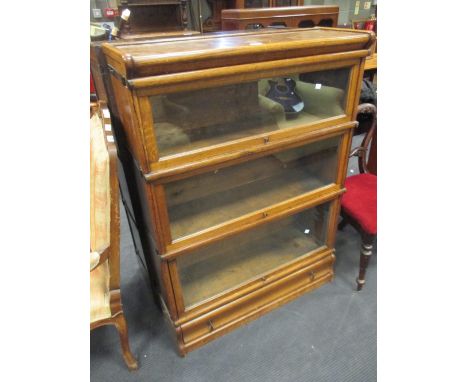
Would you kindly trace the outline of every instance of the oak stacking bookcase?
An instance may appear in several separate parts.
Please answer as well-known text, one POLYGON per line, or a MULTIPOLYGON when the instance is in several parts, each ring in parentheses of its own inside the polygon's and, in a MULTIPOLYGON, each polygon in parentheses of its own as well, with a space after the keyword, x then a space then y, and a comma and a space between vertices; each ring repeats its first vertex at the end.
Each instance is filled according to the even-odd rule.
POLYGON ((130 192, 138 202, 137 230, 145 243, 143 260, 155 294, 176 336, 179 351, 182 355, 231 330, 333 279, 334 243, 353 129, 356 125, 356 112, 366 56, 375 38, 373 32, 327 28, 304 28, 207 35, 178 39, 102 45, 109 71, 115 99, 117 117, 121 122, 119 155, 129 159, 123 161, 130 192))

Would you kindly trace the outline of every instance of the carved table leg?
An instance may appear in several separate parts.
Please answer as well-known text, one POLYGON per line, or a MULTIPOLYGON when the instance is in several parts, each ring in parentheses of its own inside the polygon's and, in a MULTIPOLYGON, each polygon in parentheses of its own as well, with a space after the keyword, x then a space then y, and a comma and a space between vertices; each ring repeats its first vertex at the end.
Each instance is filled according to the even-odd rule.
POLYGON ((127 324, 123 313, 117 315, 114 319, 114 324, 117 329, 119 333, 121 345, 123 356, 128 368, 131 370, 135 370, 138 368, 138 364, 136 360, 131 352, 129 345, 127 324))
POLYGON ((365 277, 366 271, 372 252, 374 237, 366 234, 362 234, 361 250, 360 259, 360 266, 359 275, 356 280, 357 284, 357 291, 360 291, 365 283, 365 277))

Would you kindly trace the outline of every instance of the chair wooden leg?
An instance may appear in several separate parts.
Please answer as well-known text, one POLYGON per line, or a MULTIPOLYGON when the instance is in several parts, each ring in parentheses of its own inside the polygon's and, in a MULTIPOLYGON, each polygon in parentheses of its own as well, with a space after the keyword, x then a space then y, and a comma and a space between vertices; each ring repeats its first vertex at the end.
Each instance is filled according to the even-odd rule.
POLYGON ((368 265, 372 252, 374 237, 366 235, 362 235, 361 249, 360 258, 360 266, 359 275, 356 280, 357 284, 357 291, 361 290, 365 283, 365 276, 368 265))
POLYGON ((131 352, 129 345, 127 324, 123 312, 114 318, 114 324, 119 333, 122 353, 123 353, 123 357, 127 365, 130 370, 135 370, 138 368, 138 364, 136 360, 131 352))

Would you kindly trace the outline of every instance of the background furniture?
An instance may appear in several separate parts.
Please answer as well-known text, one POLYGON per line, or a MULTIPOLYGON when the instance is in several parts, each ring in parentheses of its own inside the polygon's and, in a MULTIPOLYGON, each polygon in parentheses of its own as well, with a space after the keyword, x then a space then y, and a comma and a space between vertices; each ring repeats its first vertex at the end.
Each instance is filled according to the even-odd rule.
POLYGON ((234 4, 233 8, 264 8, 279 7, 300 6, 304 4, 304 0, 234 0, 234 4))
POLYGON ((352 22, 351 20, 353 29, 366 30, 370 30, 375 32, 376 34, 377 24, 377 20, 374 18, 370 18, 368 19, 357 19, 359 20, 353 19, 352 22))
MULTIPOLYGON (((304 0, 207 0, 208 3, 211 9, 211 16, 203 23, 203 32, 210 32, 217 31, 221 29, 222 10, 227 9, 241 9, 262 8, 283 7, 300 6, 304 4, 304 0)), ((222 29, 226 31, 230 29, 222 29)))
POLYGON ((222 30, 253 29, 262 28, 270 26, 281 26, 293 28, 304 27, 324 26, 329 27, 336 27, 338 18, 339 6, 296 6, 292 7, 266 8, 224 9, 221 14, 222 20, 222 30))
MULTIPOLYGON (((232 8, 233 0, 207 0, 208 5, 211 9, 211 16, 206 19, 203 23, 202 32, 212 32, 221 30, 221 14, 222 10, 228 8, 232 8)), ((201 20, 201 14, 200 17, 201 20)))
POLYGON ((102 48, 111 71, 111 81, 122 126, 119 149, 130 195, 137 195, 139 205, 132 205, 139 234, 146 268, 163 309, 176 335, 180 353, 184 354, 306 292, 319 287, 333 279, 334 243, 352 130, 355 126, 356 109, 365 58, 374 38, 373 33, 325 28, 247 32, 195 37, 137 44, 103 44, 102 48), (286 83, 303 100, 292 113, 271 95, 273 90, 282 91, 286 83))
POLYGON ((139 37, 149 37, 144 35, 150 33, 159 32, 188 31, 188 9, 189 5, 188 0, 121 0, 119 7, 118 7, 120 15, 124 9, 129 9, 131 12, 129 20, 123 27, 121 31, 120 38, 125 39, 139 37))
POLYGON ((120 232, 119 193, 117 171, 117 155, 111 130, 110 115, 108 110, 102 102, 99 106, 92 105, 91 110, 96 112, 91 118, 91 154, 90 163, 91 187, 90 194, 91 198, 90 209, 91 220, 90 225, 91 230, 90 261, 90 323, 91 330, 104 325, 114 325, 119 333, 123 355, 125 361, 129 369, 133 370, 137 369, 138 365, 130 350, 128 339, 128 330, 121 303, 120 284, 120 232))
POLYGON ((360 266, 359 275, 357 279, 357 290, 360 291, 365 283, 365 275, 369 260, 372 254, 372 249, 377 233, 377 175, 376 161, 377 139, 376 135, 377 131, 377 111, 376 106, 369 104, 361 104, 358 108, 359 113, 372 114, 372 122, 370 130, 367 132, 363 140, 362 145, 352 150, 350 156, 357 156, 359 160, 359 166, 360 174, 348 177, 345 182, 345 186, 347 190, 342 199, 342 207, 341 214, 343 218, 339 228, 343 228, 348 222, 361 234, 361 245, 360 266))
MULTIPOLYGON (((364 76, 370 77, 371 81, 374 81, 374 77, 377 71, 377 39, 375 43, 371 49, 371 55, 367 58, 365 68, 365 72, 364 76)), ((374 15, 369 19, 352 20, 352 25, 353 29, 366 30, 371 30, 377 34, 377 22, 376 15, 374 15)), ((375 10, 377 14, 377 6, 375 10)))

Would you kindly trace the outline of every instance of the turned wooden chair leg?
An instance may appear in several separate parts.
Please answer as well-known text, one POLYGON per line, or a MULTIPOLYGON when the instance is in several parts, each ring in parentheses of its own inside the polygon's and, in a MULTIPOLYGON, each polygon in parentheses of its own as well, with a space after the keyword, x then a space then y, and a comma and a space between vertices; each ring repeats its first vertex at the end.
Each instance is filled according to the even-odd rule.
POLYGON ((361 290, 365 283, 365 276, 368 265, 372 252, 374 237, 367 235, 362 235, 361 249, 360 256, 360 266, 359 275, 356 280, 357 284, 357 291, 361 290))
POLYGON ((127 365, 130 370, 135 370, 138 368, 138 364, 136 360, 131 352, 129 345, 127 324, 123 313, 121 313, 114 318, 114 324, 119 333, 121 346, 123 357, 127 365))

